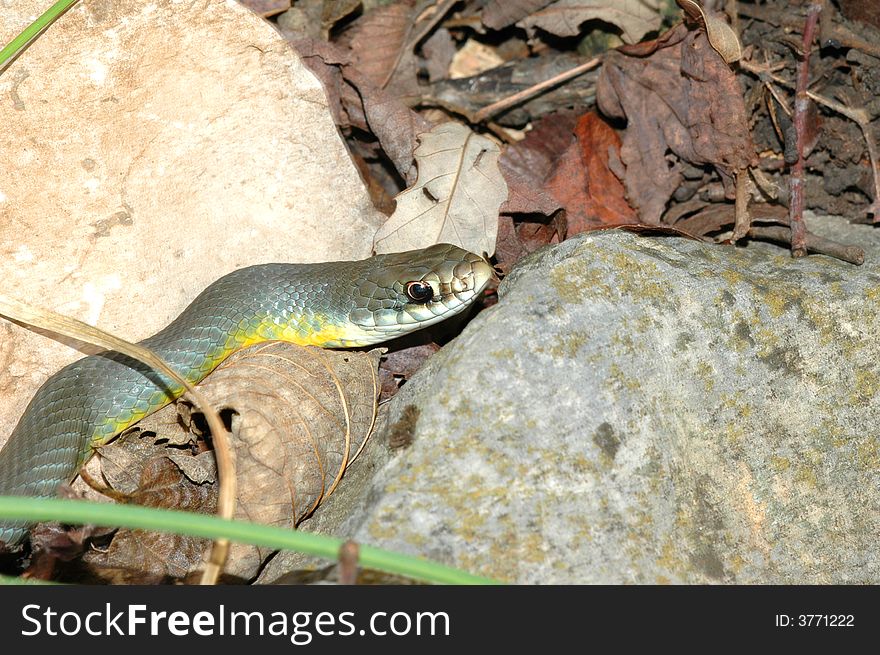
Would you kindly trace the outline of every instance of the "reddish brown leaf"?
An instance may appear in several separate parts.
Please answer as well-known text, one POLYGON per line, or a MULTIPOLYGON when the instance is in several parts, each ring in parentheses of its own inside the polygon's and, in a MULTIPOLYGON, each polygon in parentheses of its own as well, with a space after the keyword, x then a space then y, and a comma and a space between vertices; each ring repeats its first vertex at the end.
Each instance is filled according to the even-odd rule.
POLYGON ((439 350, 440 346, 433 342, 429 343, 416 345, 387 353, 381 360, 379 371, 380 379, 382 386, 381 398, 383 401, 395 395, 401 384, 409 379, 423 364, 429 357, 439 350))
POLYGON ((541 186, 552 171, 553 164, 574 140, 573 132, 578 119, 578 113, 570 109, 549 114, 535 122, 532 129, 526 133, 525 138, 505 148, 500 159, 504 171, 511 170, 535 186, 541 186))
POLYGON ((572 132, 576 121, 576 114, 572 111, 564 111, 551 114, 536 122, 524 139, 505 148, 499 161, 502 172, 509 186, 509 198, 501 208, 501 214, 522 214, 535 213, 550 216, 560 208, 560 203, 545 190, 545 180, 552 171, 553 163, 574 139, 572 132))
POLYGON ((620 144, 616 132, 593 111, 579 118, 575 131, 576 140, 570 145, 557 162, 553 173, 547 183, 549 189, 566 210, 566 236, 594 229, 639 222, 635 213, 624 198, 624 189, 621 183, 609 168, 609 157, 614 157, 620 144))
POLYGON ((523 257, 543 246, 561 241, 564 235, 565 227, 562 212, 558 212, 546 222, 530 221, 526 220, 520 221, 504 215, 499 217, 499 228, 495 255, 498 267, 503 274, 508 273, 514 264, 523 257))
POLYGON ((528 179, 523 177, 517 172, 507 167, 500 161, 499 162, 502 174, 508 186, 508 197, 499 209, 499 214, 541 214, 549 216, 559 210, 561 206, 559 202, 544 190, 543 184, 539 185, 528 179))
POLYGON ((499 218, 499 229, 496 244, 496 250, 495 257, 499 267, 504 274, 508 273, 515 263, 530 252, 519 238, 516 232, 514 221, 510 216, 501 215, 499 218))

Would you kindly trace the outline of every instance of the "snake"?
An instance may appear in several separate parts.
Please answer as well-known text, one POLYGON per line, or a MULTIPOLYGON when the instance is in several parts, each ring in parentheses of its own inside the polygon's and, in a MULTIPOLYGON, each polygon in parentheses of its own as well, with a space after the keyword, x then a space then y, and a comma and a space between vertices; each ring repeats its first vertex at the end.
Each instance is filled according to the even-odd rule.
MULTIPOLYGON (((451 244, 439 244, 419 250, 378 255, 362 260, 313 263, 278 263, 254 265, 230 272, 209 285, 166 328, 138 343, 152 350, 192 385, 201 381, 233 352, 258 343, 275 340, 329 348, 367 347, 427 327, 466 310, 494 277, 494 268, 482 257, 451 244)), ((35 393, 0 453, 0 496, 55 497, 62 485, 71 483, 94 451, 143 418, 178 398, 185 388, 147 365, 110 349, 75 361, 51 376, 35 393)), ((5 543, 7 550, 16 550, 26 541, 32 524, 25 521, 0 521, 0 544, 5 543)))

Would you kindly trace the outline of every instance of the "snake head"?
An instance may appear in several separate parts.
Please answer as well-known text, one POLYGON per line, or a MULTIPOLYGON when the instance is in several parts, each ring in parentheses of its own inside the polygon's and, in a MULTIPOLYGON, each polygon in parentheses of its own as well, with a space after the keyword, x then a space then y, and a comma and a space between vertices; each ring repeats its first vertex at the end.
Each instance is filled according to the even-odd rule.
POLYGON ((382 341, 432 325, 466 310, 495 276, 494 268, 482 257, 451 244, 438 244, 425 249, 380 255, 365 261, 357 279, 354 305, 349 314, 349 321, 365 332, 365 339, 372 343, 382 341))

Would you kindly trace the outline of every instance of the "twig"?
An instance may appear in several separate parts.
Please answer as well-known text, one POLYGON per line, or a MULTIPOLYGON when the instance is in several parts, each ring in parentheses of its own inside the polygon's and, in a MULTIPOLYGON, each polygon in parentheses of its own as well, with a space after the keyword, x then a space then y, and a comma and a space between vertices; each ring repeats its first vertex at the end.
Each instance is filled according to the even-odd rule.
POLYGON ((748 187, 748 182, 749 176, 747 167, 736 172, 735 220, 734 229, 731 239, 735 243, 740 239, 747 235, 751 223, 751 218, 748 207, 749 198, 748 187))
POLYGON ((347 540, 340 546, 338 556, 338 573, 339 577, 338 582, 341 585, 353 585, 357 583, 357 579, 359 555, 359 547, 358 543, 352 540, 347 540))
POLYGON ((805 203, 805 181, 804 148, 807 114, 809 107, 807 91, 809 80, 809 62, 812 45, 822 5, 813 3, 808 6, 803 33, 802 51, 800 59, 797 64, 797 78, 793 121, 795 126, 797 159, 791 169, 790 178, 790 201, 789 210, 791 234, 791 252, 794 257, 806 256, 807 252, 803 214, 805 203))
MULTIPOLYGON (((810 232, 805 232, 805 239, 806 249, 811 252, 829 256, 857 265, 863 264, 865 256, 863 248, 845 245, 821 237, 810 232)), ((791 230, 784 226, 760 226, 752 225, 748 233, 749 238, 762 239, 782 243, 791 243, 791 230)))
POLYGON ((600 55, 582 64, 505 98, 482 108, 473 114, 474 122, 479 123, 507 109, 533 97, 553 87, 568 81, 598 66, 603 59, 600 55))

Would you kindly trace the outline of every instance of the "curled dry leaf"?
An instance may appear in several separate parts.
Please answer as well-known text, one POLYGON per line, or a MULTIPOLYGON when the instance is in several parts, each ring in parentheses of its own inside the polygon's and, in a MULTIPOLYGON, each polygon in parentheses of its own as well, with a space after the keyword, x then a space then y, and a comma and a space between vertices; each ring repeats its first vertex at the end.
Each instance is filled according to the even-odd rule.
POLYGON ((628 43, 636 43, 649 32, 659 29, 662 18, 659 11, 661 0, 558 0, 530 14, 517 23, 531 34, 538 28, 559 36, 577 36, 580 32, 580 25, 586 21, 597 19, 617 26, 621 31, 623 40, 628 43))
MULTIPOLYGON (((346 468, 359 454, 371 432, 375 418, 379 385, 377 369, 381 351, 359 352, 340 352, 273 341, 232 355, 200 387, 217 407, 233 410, 232 430, 238 481, 237 517, 266 524, 291 528, 314 511, 326 496, 336 488, 346 468)), ((225 572, 244 578, 253 576, 271 549, 233 543, 225 572)))
POLYGON ((508 196, 508 188, 498 166, 499 148, 494 142, 458 123, 450 122, 438 125, 429 132, 419 135, 420 146, 414 152, 418 166, 416 183, 397 196, 397 207, 394 213, 379 230, 375 238, 376 253, 396 252, 425 247, 440 242, 451 243, 477 253, 494 254, 497 234, 499 208, 508 196))
POLYGON ((291 5, 291 0, 240 0, 240 3, 247 7, 262 17, 267 18, 290 9, 291 5))
POLYGON ((752 163, 755 158, 741 87, 733 72, 709 44, 705 33, 680 24, 654 41, 621 48, 606 55, 597 86, 597 99, 600 110, 607 116, 628 120, 623 134, 619 165, 609 161, 616 175, 624 182, 629 203, 638 210, 642 223, 659 225, 666 204, 683 179, 681 163, 669 159, 669 150, 676 157, 697 166, 713 165, 720 174, 728 197, 734 197, 734 174, 752 163))
POLYGON ((678 4, 691 20, 696 21, 704 26, 711 46, 719 53, 726 63, 730 64, 742 58, 742 48, 736 33, 719 14, 712 12, 707 12, 698 0, 676 0, 678 4))

